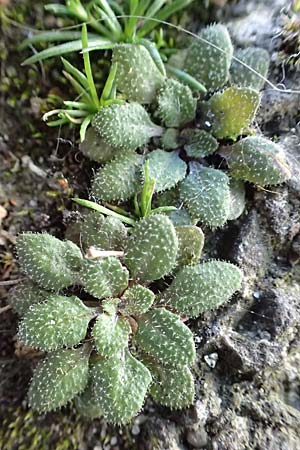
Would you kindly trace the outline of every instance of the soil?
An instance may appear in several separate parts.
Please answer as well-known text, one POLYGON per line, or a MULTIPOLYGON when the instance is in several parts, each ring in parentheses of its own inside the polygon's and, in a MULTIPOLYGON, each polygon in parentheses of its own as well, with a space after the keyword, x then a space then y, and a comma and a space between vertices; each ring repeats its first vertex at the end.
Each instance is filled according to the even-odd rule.
MULTIPOLYGON (((0 41, 1 68, 0 97, 0 289, 1 304, 0 379, 0 448, 4 450, 24 449, 53 450, 189 450, 196 449, 221 450, 298 450, 300 446, 300 361, 299 338, 300 300, 300 94, 277 91, 266 85, 256 125, 269 137, 275 138, 283 145, 293 171, 293 177, 288 183, 269 191, 247 186, 247 208, 241 218, 211 236, 207 229, 206 256, 223 258, 240 264, 246 275, 242 291, 225 307, 191 322, 197 344, 197 392, 195 405, 187 410, 178 412, 159 407, 148 399, 142 414, 127 427, 114 428, 99 420, 85 422, 70 408, 43 416, 34 415, 26 406, 26 390, 37 356, 28 349, 22 348, 16 343, 17 316, 6 308, 10 285, 21 278, 14 251, 15 236, 23 230, 46 231, 63 238, 68 226, 79 219, 71 200, 73 193, 87 195, 93 165, 80 154, 74 131, 50 129, 39 118, 48 107, 46 99, 50 93, 67 92, 56 61, 48 61, 41 65, 20 67, 21 62, 30 51, 18 51, 17 46, 29 32, 24 26, 33 26, 37 28, 61 26, 62 22, 42 12, 45 2, 10 1, 5 11, 0 1, 1 34, 0 41)), ((203 4, 196 5, 194 17, 202 17, 227 23, 235 44, 241 47, 252 45, 264 47, 270 52, 272 61, 269 78, 275 85, 283 82, 287 89, 300 90, 299 69, 291 56, 300 50, 292 39, 286 47, 285 27, 291 13, 291 2, 280 0, 241 0, 212 7, 203 14, 203 4)), ((197 29, 200 23, 191 23, 191 29, 197 29)))

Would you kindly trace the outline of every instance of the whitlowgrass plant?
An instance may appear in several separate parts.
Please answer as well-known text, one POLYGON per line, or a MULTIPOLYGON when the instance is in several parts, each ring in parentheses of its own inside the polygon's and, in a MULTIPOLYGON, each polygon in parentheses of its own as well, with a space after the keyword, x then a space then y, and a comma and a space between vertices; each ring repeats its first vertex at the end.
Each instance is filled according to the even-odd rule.
POLYGON ((44 118, 52 126, 71 124, 80 127, 81 151, 98 165, 91 184, 91 197, 94 201, 75 198, 76 203, 89 209, 80 226, 80 248, 72 242, 59 240, 49 234, 25 233, 18 236, 17 247, 20 266, 29 279, 11 293, 11 304, 21 317, 18 336, 22 343, 47 353, 34 372, 28 395, 30 407, 42 413, 54 410, 74 401, 79 412, 91 418, 100 417, 117 424, 127 423, 140 411, 148 394, 157 402, 173 409, 181 409, 192 404, 195 396, 193 369, 197 357, 193 336, 185 321, 225 304, 242 285, 242 271, 232 263, 216 260, 200 261, 205 237, 200 226, 215 229, 239 218, 245 208, 245 182, 266 186, 278 185, 289 179, 291 174, 284 150, 280 145, 258 134, 253 123, 261 98, 260 91, 269 68, 269 57, 264 50, 257 48, 244 49, 235 53, 244 66, 233 58, 234 50, 228 31, 224 25, 212 25, 203 29, 199 36, 165 63, 155 42, 146 39, 158 22, 147 20, 139 22, 137 15, 162 20, 191 2, 187 1, 125 1, 125 15, 115 2, 98 1, 89 3, 86 9, 79 0, 72 0, 63 5, 51 5, 52 12, 71 15, 88 24, 98 35, 89 35, 87 26, 83 24, 81 36, 61 33, 57 38, 51 32, 32 38, 29 42, 65 40, 64 44, 47 49, 26 61, 31 64, 44 58, 82 49, 84 65, 82 72, 63 58, 64 74, 79 96, 75 101, 64 101, 64 108, 48 112, 44 118), (98 94, 92 71, 89 51, 104 48, 112 49, 111 67, 102 94, 98 94))
POLYGON ((193 369, 196 359, 196 350, 192 333, 182 320, 216 308, 228 301, 241 286, 242 272, 236 265, 218 260, 199 262, 204 239, 201 229, 195 226, 175 226, 165 214, 154 213, 135 221, 133 226, 126 226, 116 218, 106 217, 95 211, 89 211, 81 227, 83 253, 73 242, 60 240, 48 234, 26 233, 19 235, 17 242, 18 257, 22 269, 30 279, 17 287, 11 294, 11 303, 21 317, 18 338, 23 344, 45 352, 46 356, 35 368, 28 394, 29 405, 40 413, 55 410, 74 400, 80 413, 89 417, 103 417, 110 422, 121 424, 128 422, 141 410, 148 392, 159 403, 174 409, 183 408, 193 403, 195 392, 194 388, 193 369), (172 280, 168 288, 158 294, 152 288, 154 281, 162 279, 168 275, 172 280), (74 286, 82 287, 78 295, 71 294, 74 286))

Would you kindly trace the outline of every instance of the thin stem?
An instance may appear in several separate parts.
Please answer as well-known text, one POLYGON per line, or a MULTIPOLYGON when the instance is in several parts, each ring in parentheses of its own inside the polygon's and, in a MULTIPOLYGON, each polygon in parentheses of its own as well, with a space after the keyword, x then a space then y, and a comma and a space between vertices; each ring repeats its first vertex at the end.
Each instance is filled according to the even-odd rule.
POLYGON ((113 63, 111 67, 107 80, 103 89, 102 94, 100 100, 100 104, 103 105, 108 100, 113 100, 114 89, 116 73, 117 73, 117 63, 113 63))
POLYGON ((135 34, 136 30, 136 24, 139 19, 135 17, 134 17, 137 13, 138 4, 138 0, 130 0, 130 16, 127 21, 126 23, 125 30, 124 32, 127 39, 132 40, 135 34))
MULTIPOLYGON (((93 77, 90 61, 89 54, 88 52, 84 52, 83 55, 85 70, 92 98, 97 109, 99 109, 100 105, 93 77)), ((82 46, 83 50, 88 48, 88 44, 87 27, 85 23, 82 28, 82 46)))
POLYGON ((117 218, 118 219, 127 224, 134 226, 135 224, 135 220, 117 213, 105 207, 94 202, 82 199, 76 198, 72 198, 73 201, 81 206, 88 207, 86 208, 92 209, 106 215, 117 218))
POLYGON ((87 252, 85 256, 86 259, 97 259, 111 257, 123 258, 124 256, 124 251, 118 251, 110 250, 108 251, 100 250, 94 247, 90 247, 87 252))
POLYGON ((0 314, 1 314, 12 309, 12 306, 11 305, 7 305, 1 308, 0 309, 0 314))

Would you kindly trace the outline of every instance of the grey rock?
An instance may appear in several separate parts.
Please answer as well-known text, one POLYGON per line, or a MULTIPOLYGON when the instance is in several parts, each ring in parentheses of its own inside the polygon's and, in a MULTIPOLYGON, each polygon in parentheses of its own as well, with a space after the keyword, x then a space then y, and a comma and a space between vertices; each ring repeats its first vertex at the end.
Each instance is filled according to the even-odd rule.
POLYGON ((199 424, 189 429, 188 430, 186 434, 186 439, 187 441, 193 448, 198 449, 205 447, 208 441, 208 437, 207 433, 202 425, 199 424))
POLYGON ((244 222, 242 223, 239 234, 236 240, 232 251, 231 258, 243 269, 246 279, 250 282, 254 280, 257 276, 262 277, 267 269, 270 258, 271 249, 270 245, 269 238, 261 227, 259 217, 256 211, 254 209, 246 218, 244 222))
POLYGON ((140 438, 138 442, 138 448, 145 450, 185 450, 186 448, 181 444, 180 435, 180 430, 175 423, 168 420, 163 420, 159 418, 152 417, 147 420, 144 425, 140 438))

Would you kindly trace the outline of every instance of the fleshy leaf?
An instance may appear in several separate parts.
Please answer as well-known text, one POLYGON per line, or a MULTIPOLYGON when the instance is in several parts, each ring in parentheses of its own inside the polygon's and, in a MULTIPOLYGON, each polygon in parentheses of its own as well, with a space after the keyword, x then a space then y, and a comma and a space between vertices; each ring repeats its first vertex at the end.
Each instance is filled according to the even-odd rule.
POLYGON ((204 244, 204 235, 201 229, 198 227, 190 225, 185 225, 183 226, 176 226, 176 232, 178 239, 179 245, 178 249, 177 262, 177 266, 182 266, 187 265, 194 264, 198 262, 201 256, 202 251, 204 244))
POLYGON ((148 369, 140 362, 131 355, 128 350, 123 355, 108 358, 97 361, 91 369, 91 378, 93 385, 93 392, 96 399, 99 399, 103 413, 104 418, 109 422, 120 424, 124 424, 130 421, 141 409, 143 405, 147 390, 151 382, 151 375, 148 369))
POLYGON ((20 323, 18 336, 20 340, 29 346, 45 351, 52 351, 67 346, 71 347, 77 344, 85 338, 89 322, 93 316, 93 311, 85 306, 80 299, 74 296, 68 297, 57 295, 50 295, 46 302, 31 306, 20 323))
POLYGON ((29 402, 30 406, 35 410, 41 413, 55 410, 65 405, 74 397, 85 389, 88 381, 88 365, 89 353, 85 347, 77 349, 67 349, 58 351, 50 354, 42 361, 39 364, 34 372, 28 394, 29 402))
POLYGON ((121 149, 114 148, 107 144, 96 132, 94 128, 89 127, 86 133, 84 141, 81 143, 79 147, 83 154, 90 159, 99 163, 105 163, 111 160, 118 155, 123 153, 121 149))
POLYGON ((195 346, 192 332, 180 319, 177 315, 172 313, 164 308, 157 308, 146 313, 138 319, 138 329, 135 338, 136 344, 146 353, 152 356, 155 360, 164 365, 177 366, 188 365, 193 364, 196 356, 195 346))
POLYGON ((26 281, 19 284, 15 287, 9 291, 9 295, 8 299, 9 303, 17 314, 23 316, 27 312, 31 305, 44 301, 49 296, 49 292, 45 291, 29 281, 26 281))
POLYGON ((17 241, 17 250, 20 263, 22 270, 35 282, 46 289, 55 290, 61 289, 75 283, 77 279, 76 269, 80 267, 82 256, 80 250, 75 244, 69 241, 62 241, 48 234, 26 232, 18 236, 17 241))
POLYGON ((179 133, 178 129, 174 128, 167 128, 161 138, 161 142, 164 149, 168 150, 172 150, 177 148, 180 146, 179 139, 179 133))
POLYGON ((158 69, 149 52, 143 45, 135 44, 119 44, 114 47, 112 63, 117 63, 116 84, 118 90, 125 95, 128 100, 137 102, 143 104, 150 104, 155 98, 157 90, 161 87, 164 81, 164 77, 158 69))
POLYGON ((267 75, 270 63, 270 57, 268 52, 264 49, 251 47, 236 52, 235 57, 249 66, 262 76, 259 76, 237 61, 233 60, 230 70, 231 76, 231 80, 233 84, 244 87, 250 87, 257 90, 261 90, 265 83, 264 79, 267 75))
POLYGON ((87 260, 84 263, 81 275, 81 281, 86 291, 97 298, 114 297, 119 295, 128 285, 129 274, 126 268, 122 266, 118 259, 114 257, 107 257, 97 261, 87 260))
POLYGON ((230 200, 229 179, 227 175, 220 170, 204 167, 195 162, 190 165, 191 169, 189 174, 180 186, 180 195, 182 200, 186 205, 192 217, 196 218, 200 220, 211 227, 218 227, 223 225, 227 220, 230 207, 230 200))
POLYGON ((185 150, 188 156, 192 158, 203 158, 214 153, 217 149, 219 145, 217 140, 209 133, 204 130, 197 130, 189 129, 185 130, 184 137, 188 140, 184 147, 185 150))
POLYGON ((260 101, 260 96, 259 92, 250 88, 246 88, 233 86, 213 95, 209 100, 203 104, 204 118, 204 122, 208 122, 211 127, 211 131, 214 136, 219 139, 228 138, 234 139, 241 134, 247 132, 248 128, 252 122, 258 108, 260 101))
POLYGON ((141 220, 136 224, 127 242, 125 249, 125 263, 130 270, 132 276, 144 281, 150 281, 158 279, 168 274, 172 269, 176 261, 178 246, 178 241, 174 227, 172 223, 166 216, 157 214, 141 220))
POLYGON ((192 43, 188 49, 184 65, 184 69, 191 75, 203 84, 209 91, 214 91, 222 87, 227 82, 229 75, 229 70, 232 58, 233 49, 230 37, 226 27, 220 24, 215 24, 205 28, 199 33, 200 39, 193 39, 192 43), (208 42, 201 41, 202 39, 208 42), (212 44, 211 46, 207 42, 212 44))
POLYGON ((92 125, 99 135, 108 144, 113 147, 125 150, 134 150, 146 144, 152 137, 162 135, 163 129, 152 122, 146 110, 139 103, 128 103, 123 105, 115 104, 99 109, 101 110, 95 115, 92 125))
POLYGON ((133 153, 115 159, 108 163, 101 169, 97 172, 92 185, 92 194, 101 201, 125 201, 131 198, 138 190, 140 186, 140 171, 143 159, 143 156, 133 153))
POLYGON ((83 393, 75 398, 75 402, 76 408, 79 414, 84 417, 91 418, 89 419, 99 418, 103 416, 103 412, 101 406, 101 402, 94 394, 93 385, 90 379, 86 388, 83 393))
POLYGON ((182 207, 183 208, 178 209, 175 211, 168 212, 167 215, 175 227, 180 226, 186 225, 190 225, 194 224, 189 213, 188 210, 182 207))
POLYGON ((81 238, 85 246, 88 247, 94 246, 102 250, 120 250, 124 247, 125 241, 127 238, 127 229, 121 221, 113 217, 106 217, 98 212, 90 212, 84 217, 84 220, 81 224, 81 238))
POLYGON ((230 220, 234 220, 241 216, 245 208, 245 186, 243 182, 239 180, 230 179, 230 211, 227 219, 230 220))
POLYGON ((94 337, 95 345, 97 350, 102 356, 109 357, 115 354, 119 354, 128 344, 129 335, 131 331, 129 323, 125 318, 121 318, 115 314, 110 315, 105 313, 98 316, 92 331, 93 339, 94 337))
POLYGON ((273 142, 266 138, 258 136, 251 136, 241 140, 237 143, 225 149, 220 153, 226 160, 229 166, 231 175, 235 178, 255 183, 262 186, 269 185, 276 185, 288 180, 291 176, 291 172, 288 164, 285 158, 284 152, 280 145, 273 142))
POLYGON ((242 273, 240 269, 231 263, 214 260, 197 265, 184 267, 178 273, 169 288, 161 294, 162 301, 173 308, 175 308, 178 313, 186 315, 190 317, 197 317, 202 313, 209 310, 215 309, 230 299, 234 292, 240 289, 242 280, 242 273))
POLYGON ((149 162, 148 170, 149 170, 149 179, 155 179, 155 183, 154 192, 161 192, 169 189, 173 187, 180 181, 185 177, 187 168, 186 164, 179 156, 179 152, 167 152, 163 150, 158 149, 153 151, 149 154, 147 159, 149 162))
POLYGON ((152 305, 154 301, 155 297, 154 293, 149 289, 141 285, 136 285, 124 291, 125 293, 122 298, 124 302, 123 310, 125 314, 132 315, 134 316, 143 314, 149 310, 152 305))
POLYGON ((159 93, 158 98, 158 114, 167 127, 179 127, 195 119, 196 113, 196 108, 197 102, 188 86, 182 84, 176 80, 172 79, 168 79, 159 93))
POLYGON ((189 406, 194 402, 195 393, 194 378, 188 366, 176 367, 152 366, 150 370, 153 377, 153 382, 150 389, 150 394, 156 402, 172 409, 181 409, 189 406))

